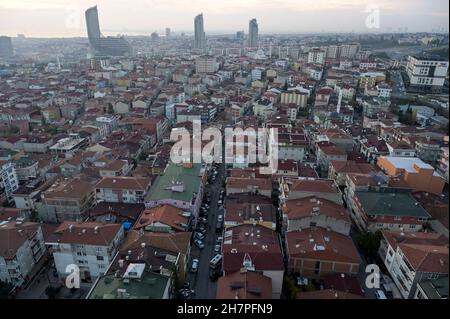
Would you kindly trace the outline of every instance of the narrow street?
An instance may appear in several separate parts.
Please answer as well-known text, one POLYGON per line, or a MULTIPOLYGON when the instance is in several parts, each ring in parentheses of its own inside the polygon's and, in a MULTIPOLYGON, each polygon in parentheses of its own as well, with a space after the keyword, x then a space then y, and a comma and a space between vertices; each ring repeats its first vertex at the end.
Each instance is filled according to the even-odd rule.
POLYGON ((217 177, 214 183, 206 186, 205 193, 209 192, 211 200, 210 207, 207 217, 208 221, 206 237, 203 241, 205 247, 201 249, 194 245, 192 246, 191 257, 189 264, 189 268, 188 281, 195 292, 195 299, 215 299, 217 286, 217 281, 213 281, 209 278, 210 270, 210 260, 215 256, 214 249, 217 237, 222 236, 222 234, 217 234, 216 231, 217 218, 219 210, 218 204, 220 193, 225 176, 224 166, 222 163, 219 167, 217 177), (195 258, 199 260, 198 272, 194 273, 190 272, 192 261, 195 258))

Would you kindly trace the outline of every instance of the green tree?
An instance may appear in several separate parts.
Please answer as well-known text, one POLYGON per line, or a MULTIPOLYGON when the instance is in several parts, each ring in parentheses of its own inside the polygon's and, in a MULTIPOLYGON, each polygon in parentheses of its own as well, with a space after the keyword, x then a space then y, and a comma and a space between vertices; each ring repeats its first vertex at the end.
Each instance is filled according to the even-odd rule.
POLYGON ((374 233, 370 232, 365 232, 358 234, 357 239, 358 246, 363 250, 366 256, 371 257, 375 257, 377 254, 380 244, 382 238, 382 234, 381 231, 378 231, 374 233))
POLYGON ((286 275, 284 279, 283 290, 284 288, 284 294, 287 299, 295 299, 298 292, 300 292, 300 289, 297 287, 295 279, 293 275, 286 275))

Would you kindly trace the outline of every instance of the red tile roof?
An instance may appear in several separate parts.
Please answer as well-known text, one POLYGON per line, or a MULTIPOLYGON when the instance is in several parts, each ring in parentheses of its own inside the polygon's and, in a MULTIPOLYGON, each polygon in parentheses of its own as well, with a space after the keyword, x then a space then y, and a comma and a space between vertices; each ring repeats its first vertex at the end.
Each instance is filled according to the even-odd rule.
POLYGON ((109 224, 90 222, 76 222, 66 221, 59 226, 55 231, 54 235, 59 243, 76 244, 103 246, 109 246, 116 237, 122 226, 119 224, 109 224))
POLYGON ((289 220, 299 219, 311 216, 314 208, 318 208, 318 213, 326 216, 345 221, 351 223, 350 218, 348 214, 343 206, 329 200, 321 198, 317 198, 316 196, 305 197, 305 198, 290 200, 286 201, 285 205, 282 209, 284 214, 287 214, 289 220))
POLYGON ((360 256, 351 238, 333 231, 329 231, 320 227, 318 228, 299 231, 287 232, 287 250, 289 256, 298 258, 328 261, 344 262, 351 263, 360 263, 361 261, 360 256))
POLYGON ((272 299, 272 279, 257 272, 246 271, 244 272, 236 272, 226 276, 219 278, 217 286, 217 292, 216 299, 272 299))
POLYGON ((183 210, 170 205, 164 205, 157 207, 144 211, 135 225, 135 229, 139 230, 155 223, 161 223, 170 226, 173 230, 183 231, 186 229, 180 225, 183 224, 188 224, 188 217, 182 216, 183 210))

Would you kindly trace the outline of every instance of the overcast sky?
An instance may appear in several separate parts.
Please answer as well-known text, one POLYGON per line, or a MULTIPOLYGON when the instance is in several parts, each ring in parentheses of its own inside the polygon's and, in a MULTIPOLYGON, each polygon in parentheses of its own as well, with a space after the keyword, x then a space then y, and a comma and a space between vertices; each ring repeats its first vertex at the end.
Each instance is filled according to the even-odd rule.
MULTIPOLYGON (((201 11, 204 15, 205 29, 206 33, 229 33, 248 29, 248 21, 252 18, 258 18, 260 33, 348 32, 373 32, 396 31, 407 28, 409 32, 425 31, 429 32, 438 28, 448 31, 449 17, 449 7, 448 0, 127 0, 0 0, 0 35, 14 36, 21 32, 27 36, 52 37, 85 36, 86 32, 84 16, 84 12, 88 7, 97 4, 102 32, 107 35, 119 33, 132 34, 148 34, 154 31, 162 33, 167 26, 175 32, 193 33, 193 17, 201 11), (379 28, 368 28, 366 22, 367 18, 377 17, 374 8, 379 8, 379 28)), ((377 21, 368 19, 375 25, 377 21)))

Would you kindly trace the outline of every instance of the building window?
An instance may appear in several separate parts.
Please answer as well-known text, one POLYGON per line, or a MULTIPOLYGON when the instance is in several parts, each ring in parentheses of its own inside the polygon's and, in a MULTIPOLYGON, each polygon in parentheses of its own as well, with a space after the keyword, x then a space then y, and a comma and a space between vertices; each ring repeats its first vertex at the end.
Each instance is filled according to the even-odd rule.
POLYGON ((97 261, 103 261, 104 259, 104 257, 102 256, 97 256, 97 261))

